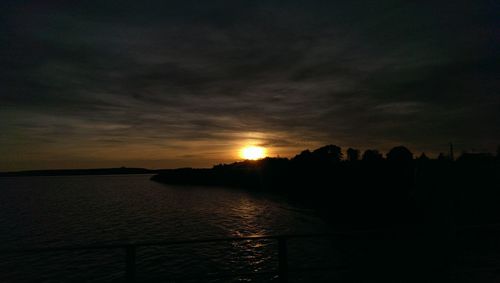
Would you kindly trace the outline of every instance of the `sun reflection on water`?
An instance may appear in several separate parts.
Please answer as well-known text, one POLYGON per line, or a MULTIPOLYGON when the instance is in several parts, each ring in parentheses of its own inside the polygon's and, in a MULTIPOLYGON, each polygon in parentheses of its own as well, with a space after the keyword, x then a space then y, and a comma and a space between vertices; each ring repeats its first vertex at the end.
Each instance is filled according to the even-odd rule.
MULTIPOLYGON (((254 237, 267 235, 271 233, 265 229, 263 223, 263 217, 267 212, 264 206, 258 206, 249 199, 245 198, 241 198, 237 204, 236 203, 233 209, 233 213, 237 216, 238 220, 237 230, 232 231, 233 236, 238 237, 254 237)), ((259 272, 269 267, 269 262, 273 260, 274 255, 276 248, 274 241, 267 239, 257 239, 253 240, 236 241, 231 244, 239 260, 243 261, 255 272, 259 272)))

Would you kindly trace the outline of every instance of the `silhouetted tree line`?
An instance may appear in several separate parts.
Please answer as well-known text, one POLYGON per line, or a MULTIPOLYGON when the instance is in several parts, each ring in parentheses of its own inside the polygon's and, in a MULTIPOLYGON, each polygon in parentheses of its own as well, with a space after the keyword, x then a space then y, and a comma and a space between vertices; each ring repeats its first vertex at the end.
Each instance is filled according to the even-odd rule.
POLYGON ((335 221, 359 225, 393 225, 398 217, 407 218, 416 213, 421 216, 425 213, 419 208, 432 209, 432 212, 449 213, 448 207, 453 206, 460 215, 461 222, 500 221, 500 206, 494 204, 500 200, 499 180, 500 156, 487 153, 464 153, 456 160, 443 155, 433 160, 423 154, 416 158, 410 150, 403 146, 394 147, 384 157, 378 150, 370 149, 361 154, 359 150, 351 148, 347 149, 345 159, 340 146, 328 145, 311 151, 306 149, 291 159, 270 157, 255 161, 247 160, 230 164, 219 164, 210 169, 197 169, 189 168, 165 170, 151 179, 172 184, 225 186, 242 187, 250 189, 277 192, 312 204, 327 215, 339 214, 335 221))

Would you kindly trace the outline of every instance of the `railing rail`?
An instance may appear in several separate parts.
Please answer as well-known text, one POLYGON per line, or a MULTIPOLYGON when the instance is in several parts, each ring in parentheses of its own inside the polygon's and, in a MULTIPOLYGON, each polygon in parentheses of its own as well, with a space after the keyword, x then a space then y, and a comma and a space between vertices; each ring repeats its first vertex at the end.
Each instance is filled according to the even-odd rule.
POLYGON ((138 242, 122 244, 92 245, 80 246, 66 246, 22 249, 10 249, 0 250, 0 254, 42 253, 91 250, 120 249, 125 250, 125 276, 126 282, 136 282, 136 253, 138 248, 157 246, 166 246, 196 244, 222 242, 237 242, 255 240, 272 240, 277 241, 278 251, 278 269, 277 271, 280 282, 288 282, 288 240, 302 238, 326 238, 349 234, 366 233, 374 232, 370 230, 358 230, 356 231, 329 233, 306 234, 270 235, 262 235, 239 237, 216 238, 200 239, 177 240, 167 241, 143 242, 138 242))
MULTIPOLYGON (((118 244, 90 245, 49 247, 21 249, 6 249, 0 250, 0 254, 4 255, 28 253, 42 253, 74 251, 103 250, 113 250, 120 249, 125 251, 125 276, 126 282, 136 282, 136 253, 139 248, 156 246, 158 247, 195 244, 223 242, 237 242, 255 240, 273 240, 277 242, 278 252, 278 267, 277 272, 280 282, 288 282, 288 242, 290 239, 309 238, 327 238, 340 236, 362 234, 376 232, 373 230, 355 230, 353 231, 346 231, 330 233, 302 234, 268 235, 260 235, 240 237, 213 238, 161 241, 137 242, 118 244)), ((456 227, 456 232, 467 230, 475 230, 479 228, 494 229, 500 229, 500 224, 493 224, 491 225, 478 225, 460 226, 456 227)))

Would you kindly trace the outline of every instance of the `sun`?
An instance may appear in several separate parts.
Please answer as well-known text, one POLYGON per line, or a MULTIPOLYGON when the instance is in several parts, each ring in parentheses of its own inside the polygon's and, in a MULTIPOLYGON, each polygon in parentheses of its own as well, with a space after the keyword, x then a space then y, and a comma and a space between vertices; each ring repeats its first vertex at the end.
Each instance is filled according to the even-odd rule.
POLYGON ((266 150, 264 147, 256 146, 249 146, 242 148, 240 152, 240 156, 245 159, 250 160, 255 160, 264 158, 266 154, 266 150))

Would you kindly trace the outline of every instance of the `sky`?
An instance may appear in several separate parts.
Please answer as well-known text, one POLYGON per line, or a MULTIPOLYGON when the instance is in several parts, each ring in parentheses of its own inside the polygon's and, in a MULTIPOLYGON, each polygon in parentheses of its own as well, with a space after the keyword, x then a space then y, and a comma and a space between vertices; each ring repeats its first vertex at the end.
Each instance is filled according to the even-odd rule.
POLYGON ((497 1, 291 1, 52 1, 2 0, 0 4, 0 170, 111 167, 125 166, 154 168, 205 167, 239 160, 238 150, 247 144, 266 147, 270 156, 290 157, 303 150, 329 144, 362 149, 375 148, 385 152, 394 146, 405 145, 415 153, 426 152, 431 156, 447 150, 448 142, 453 142, 457 150, 494 152, 500 141, 499 49, 500 5, 497 1))

